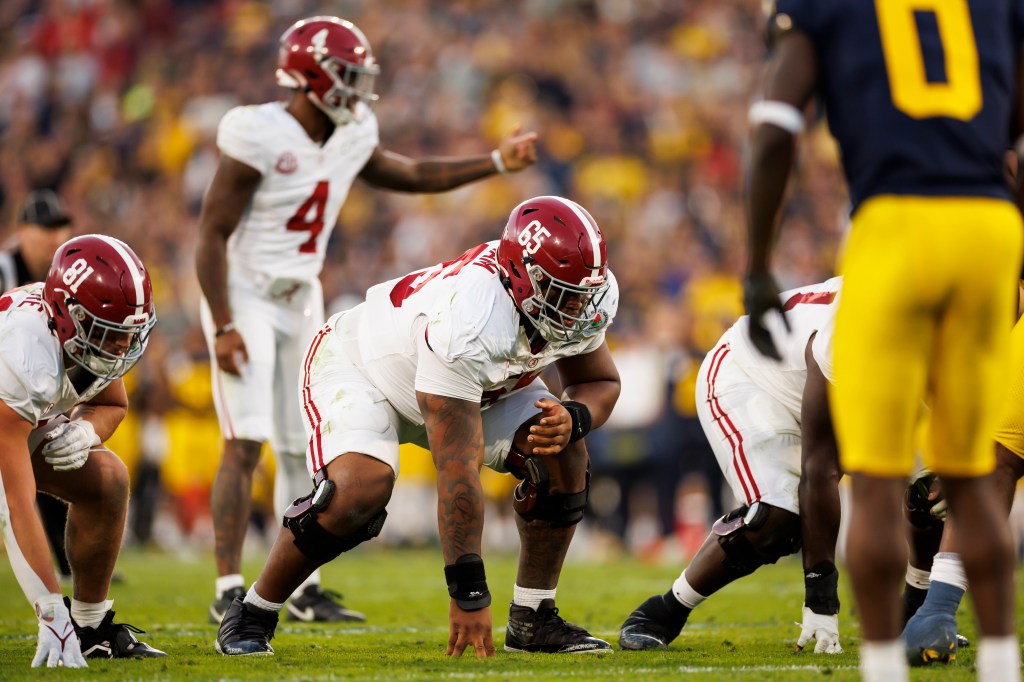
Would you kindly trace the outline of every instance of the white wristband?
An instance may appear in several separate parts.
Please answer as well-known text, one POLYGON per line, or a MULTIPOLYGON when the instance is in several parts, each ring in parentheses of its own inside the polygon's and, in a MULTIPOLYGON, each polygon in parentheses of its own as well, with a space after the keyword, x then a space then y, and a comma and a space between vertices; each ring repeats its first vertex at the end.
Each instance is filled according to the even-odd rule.
POLYGON ((498 173, 503 174, 508 172, 499 149, 494 149, 491 153, 491 158, 494 166, 498 173))
POLYGON ((804 118, 802 112, 793 105, 778 101, 759 101, 752 105, 749 111, 749 122, 754 126, 764 123, 772 124, 794 135, 800 133, 804 126, 804 118))

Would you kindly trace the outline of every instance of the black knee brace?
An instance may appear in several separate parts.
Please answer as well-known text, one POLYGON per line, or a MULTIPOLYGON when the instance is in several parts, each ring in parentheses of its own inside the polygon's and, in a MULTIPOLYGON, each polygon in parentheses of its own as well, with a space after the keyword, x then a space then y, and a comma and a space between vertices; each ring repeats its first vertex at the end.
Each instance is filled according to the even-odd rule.
POLYGON ((522 480, 513 492, 513 509, 527 521, 540 520, 547 522, 556 527, 567 527, 577 524, 582 518, 589 497, 590 479, 589 471, 586 472, 584 490, 575 493, 565 494, 550 494, 549 473, 542 457, 524 455, 513 448, 506 458, 505 465, 510 473, 522 480))
POLYGON ((306 556, 322 563, 331 561, 342 553, 348 551, 362 543, 379 535, 388 513, 383 509, 369 520, 364 526, 346 536, 337 536, 324 529, 317 520, 317 516, 327 508, 336 490, 335 484, 326 477, 325 470, 321 469, 314 478, 315 489, 308 496, 296 499, 284 514, 283 525, 293 533, 295 546, 306 556))
POLYGON ((513 495, 513 509, 527 521, 540 520, 547 522, 555 527, 567 527, 575 525, 582 519, 589 496, 590 482, 590 475, 587 471, 584 491, 567 494, 551 494, 547 484, 538 486, 528 479, 521 482, 515 489, 513 495))
POLYGON ((762 565, 776 563, 779 558, 795 553, 800 547, 800 535, 799 518, 794 514, 792 520, 787 519, 774 533, 765 538, 760 538, 755 546, 748 534, 763 528, 771 506, 760 502, 754 502, 750 507, 742 506, 730 512, 714 523, 712 531, 718 537, 718 541, 726 556, 724 565, 741 576, 749 575, 762 565))

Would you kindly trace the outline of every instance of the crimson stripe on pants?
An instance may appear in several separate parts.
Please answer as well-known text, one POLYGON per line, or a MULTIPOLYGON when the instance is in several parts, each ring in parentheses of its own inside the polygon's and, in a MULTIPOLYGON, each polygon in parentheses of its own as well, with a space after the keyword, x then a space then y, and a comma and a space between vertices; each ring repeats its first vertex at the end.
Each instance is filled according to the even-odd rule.
POLYGON ((309 451, 314 473, 323 467, 322 441, 320 427, 322 420, 321 416, 313 400, 309 385, 310 381, 310 370, 313 358, 326 335, 332 329, 328 326, 324 326, 318 333, 311 344, 306 356, 303 369, 303 405, 307 419, 312 428, 313 434, 310 438, 309 451))
POLYGON ((745 456, 742 436, 735 425, 722 408, 720 403, 714 392, 717 375, 725 358, 730 351, 728 344, 724 344, 715 349, 708 375, 708 401, 715 420, 730 445, 733 455, 733 465, 742 486, 748 505, 761 498, 759 489, 753 477, 745 456))

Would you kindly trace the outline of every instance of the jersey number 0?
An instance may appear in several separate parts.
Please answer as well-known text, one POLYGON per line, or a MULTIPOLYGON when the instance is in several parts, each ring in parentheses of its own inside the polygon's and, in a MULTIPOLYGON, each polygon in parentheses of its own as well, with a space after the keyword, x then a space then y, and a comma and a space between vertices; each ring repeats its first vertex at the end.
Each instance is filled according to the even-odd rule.
POLYGON ((875 0, 875 7, 893 103, 900 111, 914 118, 947 117, 966 121, 974 117, 983 107, 978 54, 967 0, 875 0), (927 76, 917 26, 917 13, 930 13, 935 17, 945 63, 946 82, 930 82, 927 76))

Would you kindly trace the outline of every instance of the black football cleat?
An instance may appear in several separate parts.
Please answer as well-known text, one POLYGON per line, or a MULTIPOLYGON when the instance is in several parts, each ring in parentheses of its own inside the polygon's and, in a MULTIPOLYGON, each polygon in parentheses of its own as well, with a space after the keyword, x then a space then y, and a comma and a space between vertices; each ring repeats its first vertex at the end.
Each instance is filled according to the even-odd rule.
POLYGON ((330 590, 324 590, 320 584, 312 584, 305 587, 301 595, 290 599, 286 606, 286 619, 290 621, 315 622, 366 622, 366 617, 363 613, 346 608, 341 601, 343 597, 340 593, 330 590))
POLYGON ((636 608, 621 626, 619 642, 620 648, 628 650, 647 650, 664 648, 680 634, 689 612, 684 615, 681 620, 677 614, 679 609, 665 603, 667 596, 658 594, 649 598, 636 608))
POLYGON ((274 636, 278 620, 278 614, 244 603, 243 598, 237 597, 232 602, 221 623, 215 647, 219 653, 230 656, 243 655, 273 655, 274 651, 269 642, 274 636))
POLYGON ((222 621, 233 600, 237 597, 244 598, 246 592, 243 587, 236 587, 225 591, 220 598, 214 600, 209 609, 209 623, 219 625, 222 621))
POLYGON ((568 622, 560 617, 552 599, 544 599, 536 610, 526 606, 511 605, 504 647, 505 651, 533 653, 613 653, 612 647, 606 642, 592 636, 584 629, 568 622))
POLYGON ((115 612, 109 609, 100 624, 95 627, 83 627, 71 620, 80 642, 81 652, 85 658, 151 658, 166 657, 167 653, 138 640, 134 635, 145 631, 129 624, 113 622, 115 612))

